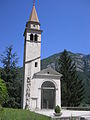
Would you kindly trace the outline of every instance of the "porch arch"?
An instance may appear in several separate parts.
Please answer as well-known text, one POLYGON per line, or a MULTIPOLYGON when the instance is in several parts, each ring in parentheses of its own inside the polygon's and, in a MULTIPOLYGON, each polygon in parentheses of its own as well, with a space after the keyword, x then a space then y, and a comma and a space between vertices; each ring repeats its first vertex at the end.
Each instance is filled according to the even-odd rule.
POLYGON ((54 83, 50 81, 47 81, 43 82, 43 83, 41 87, 41 108, 44 109, 54 109, 56 100, 56 88, 54 83))

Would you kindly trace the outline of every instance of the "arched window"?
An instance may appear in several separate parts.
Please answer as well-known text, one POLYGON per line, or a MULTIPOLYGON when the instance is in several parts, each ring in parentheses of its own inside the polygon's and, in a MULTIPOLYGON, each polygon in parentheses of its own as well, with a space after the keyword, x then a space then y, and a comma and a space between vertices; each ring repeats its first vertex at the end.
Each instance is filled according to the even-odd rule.
POLYGON ((38 41, 38 36, 39 35, 35 34, 35 41, 38 41))
POLYGON ((47 87, 46 88, 50 87, 51 88, 55 88, 55 85, 52 83, 54 82, 46 81, 42 84, 41 88, 45 87, 43 88, 47 87))
POLYGON ((30 35, 30 40, 33 41, 33 34, 30 35))

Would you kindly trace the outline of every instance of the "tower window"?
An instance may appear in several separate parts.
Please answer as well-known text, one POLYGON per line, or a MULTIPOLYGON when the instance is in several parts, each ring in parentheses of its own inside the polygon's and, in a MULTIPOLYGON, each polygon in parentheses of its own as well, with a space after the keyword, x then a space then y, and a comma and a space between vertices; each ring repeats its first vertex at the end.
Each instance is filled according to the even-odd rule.
POLYGON ((38 65, 37 61, 36 63, 35 61, 35 67, 39 66, 38 65))
POLYGON ((49 74, 49 72, 46 73, 49 74))
POLYGON ((38 41, 38 36, 39 35, 35 34, 35 41, 38 41))
POLYGON ((33 34, 30 35, 30 40, 33 41, 33 34))
POLYGON ((33 24, 33 28, 34 27, 37 25, 33 24))

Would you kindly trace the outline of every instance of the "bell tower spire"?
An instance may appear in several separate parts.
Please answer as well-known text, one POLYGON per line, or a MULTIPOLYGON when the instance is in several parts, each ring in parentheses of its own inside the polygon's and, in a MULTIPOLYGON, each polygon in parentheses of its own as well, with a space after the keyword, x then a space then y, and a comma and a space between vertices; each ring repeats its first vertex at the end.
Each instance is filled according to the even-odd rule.
POLYGON ((35 73, 40 72, 41 68, 41 63, 40 65, 41 59, 41 36, 42 30, 40 28, 40 24, 37 14, 35 6, 35 0, 33 0, 33 6, 28 22, 27 21, 26 26, 24 34, 24 39, 25 37, 24 44, 24 63, 23 61, 24 65, 24 74, 23 89, 23 109, 28 106, 29 109, 30 107, 31 102, 30 99, 31 99, 30 96, 31 98, 30 92, 31 84, 31 80, 33 80, 33 77, 35 73))
POLYGON ((35 0, 33 2, 33 6, 29 19, 29 21, 38 22, 39 23, 38 15, 37 14, 35 6, 35 0))

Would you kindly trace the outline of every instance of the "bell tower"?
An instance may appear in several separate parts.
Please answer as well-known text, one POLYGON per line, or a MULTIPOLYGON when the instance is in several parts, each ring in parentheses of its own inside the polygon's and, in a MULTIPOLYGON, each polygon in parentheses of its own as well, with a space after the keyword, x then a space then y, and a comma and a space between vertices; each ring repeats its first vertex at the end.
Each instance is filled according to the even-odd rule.
POLYGON ((27 23, 26 22, 26 26, 24 34, 24 74, 23 89, 23 109, 25 109, 25 107, 29 106, 30 102, 30 91, 31 81, 33 77, 33 75, 41 70, 41 68, 39 67, 41 67, 40 63, 41 59, 40 60, 41 54, 41 36, 42 30, 40 28, 40 24, 37 14, 35 6, 35 2, 33 5, 33 7, 31 13, 31 14, 27 23))

